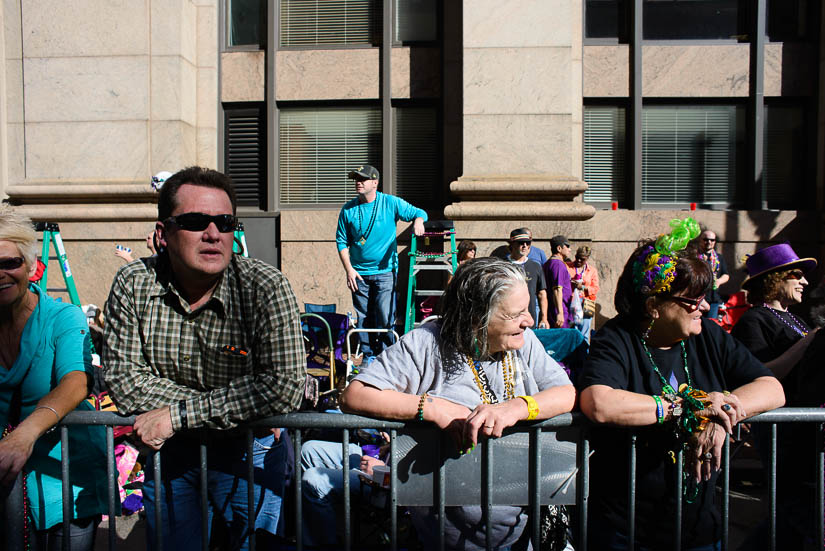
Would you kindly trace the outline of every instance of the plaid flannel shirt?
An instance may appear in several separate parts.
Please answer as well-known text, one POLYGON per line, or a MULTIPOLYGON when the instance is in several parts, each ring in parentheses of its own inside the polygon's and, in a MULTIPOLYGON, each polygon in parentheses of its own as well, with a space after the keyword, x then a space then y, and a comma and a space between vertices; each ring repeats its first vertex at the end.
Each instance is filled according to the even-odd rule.
POLYGON ((261 261, 235 255, 206 305, 193 312, 170 280, 171 274, 165 263, 155 257, 131 263, 120 269, 113 283, 105 312, 105 344, 103 352, 104 377, 114 401, 122 413, 145 412, 170 404, 172 426, 176 431, 182 428, 178 402, 185 399, 188 428, 229 429, 247 421, 298 409, 302 398, 306 369, 297 302, 289 282, 278 270, 261 261), (245 350, 248 354, 228 353, 223 348, 228 345, 245 350))

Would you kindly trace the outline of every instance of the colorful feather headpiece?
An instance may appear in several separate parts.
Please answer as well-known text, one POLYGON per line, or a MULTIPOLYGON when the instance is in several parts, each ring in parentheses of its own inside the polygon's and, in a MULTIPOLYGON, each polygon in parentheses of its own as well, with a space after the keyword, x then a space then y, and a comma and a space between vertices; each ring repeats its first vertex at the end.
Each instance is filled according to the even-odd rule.
POLYGON ((646 246, 636 258, 633 265, 633 279, 634 285, 644 296, 651 296, 669 291, 676 276, 676 263, 678 259, 678 253, 686 248, 689 242, 700 234, 701 230, 698 223, 693 218, 687 218, 683 220, 675 219, 670 221, 671 232, 667 234, 661 234, 652 245, 646 246))

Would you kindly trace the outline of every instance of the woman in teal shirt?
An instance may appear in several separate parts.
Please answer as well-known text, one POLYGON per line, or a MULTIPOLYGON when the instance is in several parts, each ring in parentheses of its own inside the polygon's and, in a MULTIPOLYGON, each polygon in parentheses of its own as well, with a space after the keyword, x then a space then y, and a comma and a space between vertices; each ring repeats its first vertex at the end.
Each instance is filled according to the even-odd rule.
MULTIPOLYGON (((55 301, 27 280, 35 268, 36 235, 30 220, 5 205, 0 205, 0 427, 17 426, 0 440, 0 494, 6 494, 20 471, 24 472, 29 513, 30 545, 33 550, 59 548, 63 535, 60 433, 51 430, 61 418, 74 409, 93 409, 85 400, 92 371, 88 328, 82 311, 74 305, 55 301)), ((69 428, 70 472, 73 517, 69 535, 74 550, 91 550, 101 513, 106 511, 107 482, 104 427, 73 426, 69 428)))

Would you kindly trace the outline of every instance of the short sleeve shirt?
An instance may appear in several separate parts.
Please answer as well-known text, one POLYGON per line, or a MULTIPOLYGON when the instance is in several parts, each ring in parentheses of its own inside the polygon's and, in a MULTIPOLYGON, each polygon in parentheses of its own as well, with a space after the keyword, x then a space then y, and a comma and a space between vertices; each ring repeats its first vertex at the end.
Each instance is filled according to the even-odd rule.
MULTIPOLYGON (((649 426, 637 428, 637 533, 640 543, 653 547, 670 545, 675 507, 674 481, 677 474, 669 453, 675 445, 669 427, 649 426)), ((614 318, 594 335, 589 355, 578 381, 581 390, 593 385, 602 385, 646 395, 661 395, 663 384, 653 369, 637 333, 620 318, 614 318)), ((758 378, 772 375, 747 349, 713 322, 702 319, 702 333, 686 340, 687 363, 693 387, 707 392, 728 390, 732 391, 758 378)), ((594 428, 592 441, 595 452, 591 461, 591 489, 595 516, 619 531, 626 532, 627 504, 627 456, 628 432, 615 427, 594 428)), ((710 482, 701 484, 696 499, 691 503, 684 502, 688 547, 707 544, 721 539, 721 523, 717 508, 713 505, 714 487, 712 478, 710 482)), ((663 377, 668 381, 674 375, 678 383, 686 382, 681 346, 674 346, 667 350, 651 349, 651 354, 663 377)))

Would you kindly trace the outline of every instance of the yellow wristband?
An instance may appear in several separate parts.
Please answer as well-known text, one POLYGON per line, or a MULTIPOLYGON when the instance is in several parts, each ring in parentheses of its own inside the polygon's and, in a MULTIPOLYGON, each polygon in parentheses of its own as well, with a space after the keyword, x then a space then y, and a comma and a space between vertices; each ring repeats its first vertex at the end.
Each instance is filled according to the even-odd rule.
POLYGON ((517 396, 526 402, 528 409, 528 416, 525 420, 533 420, 539 415, 540 411, 539 407, 536 401, 533 397, 529 396, 521 395, 523 396, 517 396))

